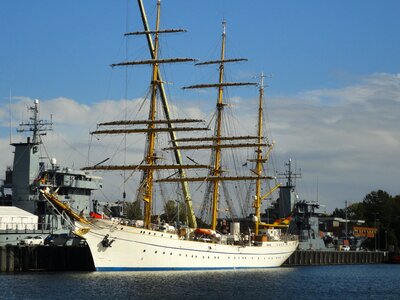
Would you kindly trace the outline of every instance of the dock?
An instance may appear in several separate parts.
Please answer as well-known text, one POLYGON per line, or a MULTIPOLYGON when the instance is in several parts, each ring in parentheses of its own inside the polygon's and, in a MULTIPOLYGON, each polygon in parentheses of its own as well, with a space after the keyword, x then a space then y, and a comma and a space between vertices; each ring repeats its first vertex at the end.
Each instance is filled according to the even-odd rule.
MULTIPOLYGON (((85 246, 40 246, 10 246, 0 247, 0 272, 17 272, 40 271, 95 271, 92 257, 89 248, 85 246)), ((296 250, 293 254, 284 264, 285 267, 300 266, 336 265, 357 264, 374 264, 387 263, 389 260, 388 252, 382 251, 326 251, 296 250)))
POLYGON ((93 260, 89 248, 80 246, 7 246, 3 247, 0 247, 0 272, 15 272, 38 271, 90 271, 94 270, 93 260))
POLYGON ((325 251, 302 250, 296 250, 288 259, 284 264, 284 266, 301 266, 324 265, 354 264, 373 264, 386 263, 389 261, 389 257, 388 252, 384 251, 325 251))

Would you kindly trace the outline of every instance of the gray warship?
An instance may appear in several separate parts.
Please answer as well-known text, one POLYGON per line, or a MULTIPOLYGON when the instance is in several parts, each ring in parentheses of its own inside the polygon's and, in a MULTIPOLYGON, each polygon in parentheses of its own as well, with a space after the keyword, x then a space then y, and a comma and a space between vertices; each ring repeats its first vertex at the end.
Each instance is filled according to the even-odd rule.
POLYGON ((39 149, 43 144, 42 137, 52 129, 53 122, 39 119, 39 100, 35 100, 33 104, 29 109, 31 116, 28 121, 19 124, 18 132, 30 132, 31 136, 27 137, 26 142, 10 143, 14 148, 14 158, 12 167, 8 167, 5 173, 5 177, 0 186, 0 246, 21 244, 27 239, 38 238, 41 244, 43 239, 52 234, 62 234, 68 236, 71 230, 72 220, 45 199, 39 191, 45 189, 57 193, 59 200, 75 211, 80 212, 81 215, 86 215, 91 209, 91 194, 93 190, 99 190, 102 186, 102 178, 92 175, 88 172, 59 166, 55 158, 41 157, 39 149))
POLYGON ((300 198, 296 191, 296 179, 301 177, 301 172, 294 170, 290 159, 284 164, 287 168, 284 173, 278 174, 281 179, 286 179, 286 183, 279 187, 279 197, 271 208, 267 209, 266 214, 269 218, 268 223, 271 219, 279 222, 286 221, 289 226, 288 230, 290 233, 298 236, 299 240, 298 250, 312 250, 321 251, 326 250, 330 251, 335 250, 353 250, 357 251, 362 249, 362 245, 367 238, 363 231, 372 229, 366 228, 364 220, 351 220, 347 218, 329 217, 320 212, 321 205, 318 201, 306 200, 300 198))
POLYGON ((279 197, 271 208, 267 209, 266 214, 271 219, 281 221, 286 221, 289 226, 289 232, 298 236, 299 238, 298 250, 327 250, 331 248, 329 246, 319 234, 319 216, 318 209, 321 207, 317 201, 313 201, 301 200, 296 191, 296 179, 301 177, 301 172, 293 171, 292 160, 290 159, 284 164, 287 168, 284 173, 278 174, 280 179, 285 179, 286 183, 279 186, 279 197))

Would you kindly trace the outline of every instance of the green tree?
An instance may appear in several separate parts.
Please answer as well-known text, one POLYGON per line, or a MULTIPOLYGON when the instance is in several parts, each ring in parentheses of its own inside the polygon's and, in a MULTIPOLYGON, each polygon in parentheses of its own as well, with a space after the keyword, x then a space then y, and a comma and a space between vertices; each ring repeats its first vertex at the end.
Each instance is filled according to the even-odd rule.
POLYGON ((164 215, 162 215, 162 217, 165 221, 169 223, 174 221, 175 217, 174 219, 177 210, 176 205, 174 200, 168 200, 164 205, 164 215))
POLYGON ((137 200, 133 202, 125 202, 125 206, 124 209, 126 213, 127 218, 132 220, 136 220, 144 218, 143 217, 143 215, 141 205, 141 201, 139 200, 137 200))
MULTIPOLYGON (((362 201, 354 203, 348 206, 347 211, 347 215, 349 219, 365 220, 367 226, 375 227, 375 223, 378 229, 377 242, 378 247, 382 249, 392 245, 395 251, 399 251, 400 233, 400 195, 393 197, 383 190, 376 190, 378 191, 373 191, 366 195, 362 201)), ((332 214, 335 217, 345 217, 345 209, 340 208, 336 208, 332 214)), ((374 240, 369 241, 371 249, 374 247, 374 240)))
POLYGON ((164 205, 164 214, 161 215, 161 219, 169 223, 177 222, 178 220, 178 207, 177 203, 179 203, 179 221, 185 224, 186 220, 186 206, 184 202, 177 202, 174 200, 168 200, 164 205))

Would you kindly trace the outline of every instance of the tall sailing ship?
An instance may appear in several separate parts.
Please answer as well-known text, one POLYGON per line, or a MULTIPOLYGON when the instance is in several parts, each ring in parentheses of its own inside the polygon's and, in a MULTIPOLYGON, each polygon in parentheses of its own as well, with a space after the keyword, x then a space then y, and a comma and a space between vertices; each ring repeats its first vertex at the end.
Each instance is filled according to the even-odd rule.
MULTIPOLYGON (((298 244, 297 238, 281 232, 280 225, 265 224, 261 222, 260 210, 262 197, 261 192, 261 181, 272 179, 262 173, 262 165, 267 161, 271 147, 263 136, 262 125, 264 85, 262 75, 259 87, 258 130, 257 136, 226 136, 223 131, 224 91, 226 87, 256 85, 250 82, 224 82, 224 64, 244 60, 244 59, 225 59, 225 22, 222 37, 221 57, 217 60, 200 63, 197 65, 219 65, 219 83, 192 85, 185 89, 204 88, 214 88, 218 91, 215 129, 212 137, 200 138, 193 137, 177 138, 176 134, 180 132, 209 130, 201 125, 202 120, 186 119, 172 119, 169 114, 167 101, 159 68, 160 64, 195 61, 189 58, 159 58, 159 39, 162 34, 183 31, 179 29, 164 30, 159 28, 161 1, 157 0, 156 26, 154 30, 149 29, 142 1, 138 0, 145 31, 128 33, 125 35, 145 35, 147 39, 152 59, 139 61, 126 61, 111 66, 131 66, 147 64, 152 66, 152 76, 150 86, 150 100, 148 120, 124 120, 101 123, 93 134, 123 134, 146 133, 145 157, 142 163, 135 165, 95 165, 83 169, 88 170, 141 170, 143 175, 138 194, 142 197, 144 208, 143 226, 137 227, 127 225, 119 219, 93 219, 88 222, 82 218, 76 217, 77 234, 85 238, 90 248, 96 269, 100 271, 120 270, 124 271, 224 269, 234 269, 278 267, 294 252, 298 244), (254 181, 256 185, 254 200, 253 231, 242 233, 238 222, 230 224, 230 234, 222 234, 217 231, 220 202, 220 187, 224 181, 254 181), (183 190, 188 222, 188 227, 175 228, 152 223, 152 208, 155 201, 155 184, 165 185, 171 182, 178 182, 183 190), (251 176, 225 176, 221 158, 226 148, 254 148, 256 153, 255 163, 256 167, 251 176), (212 196, 210 228, 198 228, 188 187, 189 182, 205 182, 209 184, 208 190, 212 196), (183 163, 180 150, 209 149, 212 157, 210 165, 188 164, 183 163), (174 152, 175 164, 159 164, 158 151, 155 147, 157 136, 163 133, 169 134, 171 146, 162 150, 174 152), (186 177, 187 169, 204 169, 209 170, 205 177, 186 177), (176 170, 176 175, 155 179, 157 170, 176 170), (157 117, 158 101, 161 101, 164 113, 163 118, 157 117)), ((52 201, 57 202, 56 196, 42 190, 43 195, 52 201)))

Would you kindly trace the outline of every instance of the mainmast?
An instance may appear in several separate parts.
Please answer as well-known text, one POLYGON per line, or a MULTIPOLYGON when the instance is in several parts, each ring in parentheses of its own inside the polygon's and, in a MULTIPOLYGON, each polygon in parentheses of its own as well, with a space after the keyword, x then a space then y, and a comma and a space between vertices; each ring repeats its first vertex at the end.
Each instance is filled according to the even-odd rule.
MULTIPOLYGON (((224 19, 223 24, 222 42, 221 51, 221 60, 219 70, 219 82, 220 86, 218 88, 217 111, 216 129, 215 152, 215 159, 213 172, 213 176, 217 177, 221 175, 221 150, 220 146, 221 142, 222 114, 224 106, 223 99, 223 88, 221 84, 223 83, 224 69, 225 50, 226 38, 226 22, 224 19)), ((216 228, 216 223, 218 214, 219 188, 219 181, 215 180, 213 183, 212 206, 212 220, 211 227, 214 231, 216 228)))
MULTIPOLYGON (((187 178, 186 181, 209 181, 212 187, 212 212, 211 227, 214 231, 217 225, 218 211, 220 195, 219 188, 221 181, 253 180, 257 178, 268 178, 257 176, 223 176, 223 171, 221 167, 222 148, 240 148, 266 146, 258 137, 244 136, 233 137, 223 136, 222 129, 223 111, 226 104, 224 101, 224 88, 231 86, 243 86, 256 85, 256 83, 248 82, 224 82, 224 71, 225 63, 244 61, 248 60, 243 58, 235 59, 225 59, 226 33, 226 21, 222 22, 223 27, 220 59, 195 64, 197 65, 204 65, 219 64, 219 78, 218 83, 192 85, 184 88, 184 89, 207 88, 218 88, 217 104, 216 105, 217 113, 214 136, 211 138, 202 139, 201 141, 211 141, 213 144, 203 145, 188 145, 166 148, 170 150, 177 148, 182 149, 213 149, 213 160, 211 164, 211 170, 209 176, 202 178, 187 178), (258 143, 222 143, 222 141, 230 142, 235 141, 247 140, 249 139, 257 139, 258 143)), ((179 177, 159 180, 161 182, 167 182, 180 181, 179 177)), ((200 141, 200 139, 192 138, 187 139, 179 139, 180 142, 200 141)))

